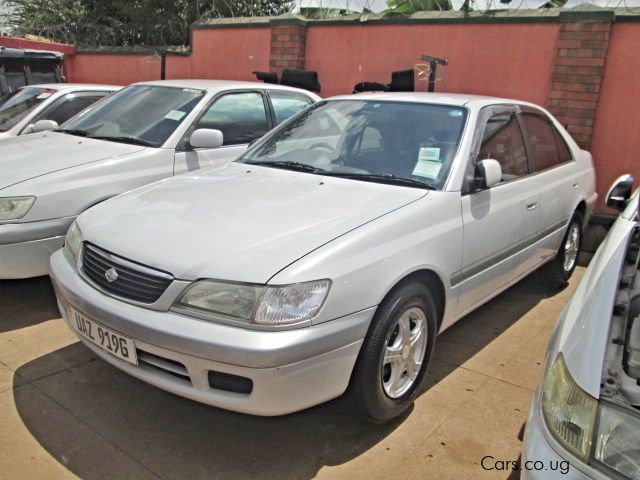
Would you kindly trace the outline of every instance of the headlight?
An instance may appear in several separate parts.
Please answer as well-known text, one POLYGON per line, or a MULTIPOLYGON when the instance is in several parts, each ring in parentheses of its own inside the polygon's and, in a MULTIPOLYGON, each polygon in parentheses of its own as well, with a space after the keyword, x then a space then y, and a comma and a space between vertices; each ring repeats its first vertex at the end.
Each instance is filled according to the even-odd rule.
POLYGON ((586 463, 590 453, 597 406, 597 400, 586 393, 573 381, 560 352, 546 371, 543 381, 542 390, 542 412, 547 426, 552 434, 560 444, 586 463))
POLYGON ((331 281, 324 280, 280 286, 271 286, 202 280, 196 283, 188 289, 177 302, 177 308, 184 307, 197 309, 207 313, 218 314, 253 323, 267 325, 283 325, 307 320, 314 317, 318 312, 328 293, 331 281))
POLYGON ((33 205, 37 197, 29 196, 26 197, 14 197, 0 198, 0 221, 16 220, 25 216, 29 211, 33 205))
POLYGON ((594 460, 605 465, 630 478, 640 478, 640 446, 638 432, 640 432, 640 418, 637 413, 628 411, 605 402, 601 402, 598 409, 598 419, 596 433, 596 443, 594 451, 594 460))
POLYGON ((78 265, 79 261, 79 257, 82 246, 82 234, 80 230, 76 221, 74 221, 70 227, 65 238, 65 243, 64 247, 66 255, 69 260, 74 266, 78 265))

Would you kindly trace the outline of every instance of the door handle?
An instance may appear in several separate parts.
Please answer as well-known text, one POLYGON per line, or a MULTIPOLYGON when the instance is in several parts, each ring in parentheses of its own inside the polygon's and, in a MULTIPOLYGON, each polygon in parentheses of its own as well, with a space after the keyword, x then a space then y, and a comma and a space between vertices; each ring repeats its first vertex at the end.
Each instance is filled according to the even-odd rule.
POLYGON ((527 210, 534 210, 537 206, 537 202, 531 202, 526 205, 527 210))
POLYGON ((577 183, 573 183, 572 186, 574 188, 578 188, 579 184, 580 183, 575 182, 577 183))

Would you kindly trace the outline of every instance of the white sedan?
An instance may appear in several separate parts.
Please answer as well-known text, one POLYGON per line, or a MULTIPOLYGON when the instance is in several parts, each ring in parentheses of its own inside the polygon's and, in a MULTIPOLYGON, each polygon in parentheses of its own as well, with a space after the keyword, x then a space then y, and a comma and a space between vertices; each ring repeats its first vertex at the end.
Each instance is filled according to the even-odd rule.
POLYGON ((51 273, 62 313, 75 333, 102 358, 134 376, 179 395, 232 410, 262 415, 277 415, 303 409, 341 395, 347 388, 362 412, 382 422, 403 413, 418 393, 434 348, 436 334, 540 266, 549 262, 549 280, 565 282, 574 270, 584 225, 596 199, 591 155, 580 149, 558 122, 540 107, 512 100, 462 95, 389 93, 338 97, 317 103, 262 138, 236 162, 185 175, 122 195, 85 212, 69 230, 65 249, 51 256, 51 273))
POLYGON ((203 167, 228 163, 242 153, 250 142, 257 139, 283 120, 320 99, 315 94, 294 88, 259 83, 209 80, 172 80, 134 84, 89 107, 56 130, 6 139, 0 143, 0 279, 28 278, 47 274, 50 254, 63 246, 64 236, 76 216, 88 208, 116 195, 146 184, 203 167))
POLYGON ((633 179, 626 175, 615 182, 608 195, 608 205, 622 211, 592 260, 574 295, 561 313, 550 342, 543 381, 534 396, 525 432, 522 458, 523 478, 604 479, 640 479, 640 275, 638 268, 640 245, 639 191, 630 199, 633 179), (571 466, 565 473, 548 467, 563 462, 571 466))
POLYGON ((79 84, 53 83, 49 84, 33 85, 20 88, 13 93, 0 99, 0 139, 56 128, 92 104, 123 87, 108 85, 79 84))

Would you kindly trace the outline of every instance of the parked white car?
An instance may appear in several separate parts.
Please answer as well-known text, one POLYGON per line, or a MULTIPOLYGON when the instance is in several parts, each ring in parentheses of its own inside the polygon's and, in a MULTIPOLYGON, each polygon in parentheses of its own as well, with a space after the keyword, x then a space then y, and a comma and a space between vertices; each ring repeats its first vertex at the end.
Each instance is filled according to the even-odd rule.
POLYGON ((77 215, 92 206, 116 195, 146 184, 203 167, 228 163, 242 153, 250 142, 260 137, 282 120, 315 102, 319 97, 303 90, 259 83, 205 80, 173 80, 134 84, 90 107, 55 131, 22 136, 0 142, 0 279, 26 278, 47 274, 50 254, 62 247, 65 233, 77 215))
POLYGON ((598 249, 574 294, 559 316, 548 350, 544 377, 534 396, 525 432, 521 465, 528 463, 529 468, 522 471, 523 478, 565 478, 569 479, 640 478, 640 274, 638 270, 640 243, 639 191, 630 199, 633 181, 629 175, 618 178, 609 192, 607 204, 623 211, 598 249), (546 466, 565 461, 570 465, 570 471, 562 473, 535 469, 535 463, 546 466))
POLYGON ((436 334, 548 261, 550 280, 566 281, 574 270, 584 224, 596 201, 592 159, 546 111, 525 102, 463 95, 389 93, 339 97, 313 105, 258 141, 240 160, 132 191, 84 212, 68 231, 65 250, 51 256, 51 273, 63 316, 80 339, 106 361, 149 383, 191 399, 232 410, 261 415, 278 415, 302 409, 342 395, 347 387, 362 412, 380 421, 401 414, 413 401, 422 382, 433 351, 436 334))
POLYGON ((122 88, 122 86, 104 85, 55 83, 51 84, 34 85, 23 87, 0 100, 0 139, 56 128, 92 104, 110 94, 122 88))

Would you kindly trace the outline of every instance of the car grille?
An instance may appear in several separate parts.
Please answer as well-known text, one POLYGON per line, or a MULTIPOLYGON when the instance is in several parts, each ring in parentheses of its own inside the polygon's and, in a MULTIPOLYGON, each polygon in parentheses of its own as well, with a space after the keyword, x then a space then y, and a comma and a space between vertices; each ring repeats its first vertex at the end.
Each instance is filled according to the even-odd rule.
POLYGON ((153 303, 159 299, 174 279, 172 275, 136 263, 117 256, 86 242, 83 255, 82 270, 88 279, 106 292, 125 299, 143 303, 153 303), (112 281, 108 280, 108 271, 118 273, 112 276, 112 281))

